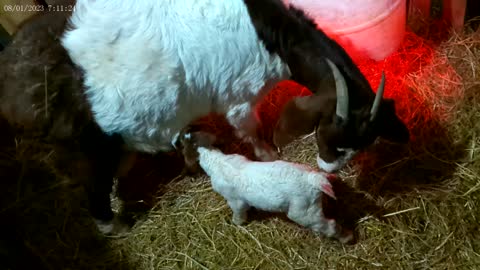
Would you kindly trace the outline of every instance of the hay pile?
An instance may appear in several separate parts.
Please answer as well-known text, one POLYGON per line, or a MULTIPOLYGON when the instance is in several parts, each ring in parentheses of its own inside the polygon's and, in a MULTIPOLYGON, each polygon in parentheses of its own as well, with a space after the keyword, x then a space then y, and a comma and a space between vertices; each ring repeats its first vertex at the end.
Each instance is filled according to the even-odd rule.
MULTIPOLYGON (((289 221, 284 216, 255 212, 250 213, 250 223, 243 227, 232 225, 230 210, 221 196, 213 192, 206 176, 178 178, 182 162, 174 155, 145 156, 125 179, 119 179, 117 193, 127 201, 121 206, 131 218, 139 220, 130 233, 123 237, 104 239, 99 237, 83 206, 84 191, 53 174, 45 163, 26 154, 31 150, 28 144, 0 146, 5 154, 1 157, 2 176, 0 217, 3 222, 0 255, 6 269, 24 269, 34 264, 30 269, 374 269, 478 269, 480 264, 480 111, 480 31, 454 35, 441 41, 409 32, 401 49, 384 61, 357 63, 373 85, 377 86, 383 68, 387 77, 386 96, 396 99, 398 113, 407 122, 412 134, 412 141, 407 147, 381 142, 356 158, 341 174, 345 181, 335 185, 339 199, 336 208, 347 224, 357 226, 358 244, 344 247, 337 242, 319 237, 289 221), (38 261, 26 262, 31 258, 38 261)), ((307 90, 291 82, 283 82, 277 87, 260 107, 260 115, 264 122, 263 137, 269 138, 281 105, 294 95, 309 95, 307 90)), ((312 138, 292 143, 284 152, 284 159, 314 165, 316 147, 312 138)), ((207 118, 200 122, 223 136, 231 136, 231 129, 217 118, 207 118)), ((225 151, 251 154, 251 149, 239 143, 234 143, 225 151)), ((44 149, 36 154, 47 158, 50 151, 44 149)), ((1 138, 0 143, 14 140, 1 138)))

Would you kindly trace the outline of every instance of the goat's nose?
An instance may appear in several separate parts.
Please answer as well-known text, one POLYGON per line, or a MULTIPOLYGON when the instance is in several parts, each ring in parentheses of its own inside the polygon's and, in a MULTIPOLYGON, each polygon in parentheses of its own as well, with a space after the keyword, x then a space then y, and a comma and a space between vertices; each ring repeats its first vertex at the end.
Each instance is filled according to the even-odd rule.
POLYGON ((316 161, 317 159, 317 164, 320 169, 328 173, 333 173, 337 172, 340 168, 342 166, 339 166, 338 161, 335 161, 330 163, 326 162, 318 155, 317 154, 316 161))

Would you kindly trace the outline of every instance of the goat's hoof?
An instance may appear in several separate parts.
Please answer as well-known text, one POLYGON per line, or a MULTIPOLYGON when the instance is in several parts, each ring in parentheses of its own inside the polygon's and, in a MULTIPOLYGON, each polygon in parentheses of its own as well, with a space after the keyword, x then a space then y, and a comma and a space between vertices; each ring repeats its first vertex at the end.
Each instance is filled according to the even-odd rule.
POLYGON ((235 225, 240 226, 244 224, 245 224, 245 220, 240 218, 235 218, 235 216, 232 220, 232 221, 235 225))
POLYGON ((120 220, 119 217, 115 216, 112 220, 106 221, 95 219, 95 222, 99 231, 103 234, 106 235, 121 235, 126 233, 130 231, 130 226, 120 220))

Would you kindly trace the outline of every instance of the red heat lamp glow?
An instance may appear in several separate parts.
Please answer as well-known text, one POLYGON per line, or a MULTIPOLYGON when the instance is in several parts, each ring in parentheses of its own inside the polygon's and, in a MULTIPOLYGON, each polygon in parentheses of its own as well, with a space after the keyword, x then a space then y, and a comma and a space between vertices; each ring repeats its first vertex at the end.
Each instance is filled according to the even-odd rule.
MULTIPOLYGON (((357 60, 356 62, 362 72, 369 81, 375 91, 380 81, 382 70, 386 76, 386 86, 384 94, 384 98, 393 98, 396 103, 396 109, 399 116, 411 129, 430 121, 438 112, 433 110, 435 99, 457 99, 462 95, 459 89, 435 87, 430 85, 414 82, 433 76, 451 76, 456 72, 442 59, 437 59, 433 43, 408 30, 400 47, 397 51, 382 61, 366 60, 357 60), (439 71, 436 64, 440 61, 444 61, 442 67, 439 71), (415 86, 419 86, 417 90, 415 86)), ((295 96, 303 96, 312 94, 308 89, 292 81, 285 81, 278 84, 267 96, 259 106, 259 114, 263 124, 263 137, 267 139, 271 138, 271 133, 277 120, 283 105, 295 96)), ((453 80, 458 80, 458 76, 453 75, 453 80)), ((416 137, 414 131, 411 139, 416 137)), ((439 111, 439 115, 446 113, 439 111)))

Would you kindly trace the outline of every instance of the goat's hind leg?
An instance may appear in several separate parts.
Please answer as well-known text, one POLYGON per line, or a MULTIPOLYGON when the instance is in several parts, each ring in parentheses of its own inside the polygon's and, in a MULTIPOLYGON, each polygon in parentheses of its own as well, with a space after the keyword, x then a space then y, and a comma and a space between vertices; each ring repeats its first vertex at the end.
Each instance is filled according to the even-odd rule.
POLYGON ((129 227, 120 221, 119 217, 115 215, 112 209, 110 196, 113 186, 113 180, 122 156, 123 152, 122 146, 123 142, 119 135, 114 135, 111 136, 103 133, 97 127, 89 126, 82 135, 80 141, 80 146, 91 164, 91 178, 87 190, 90 212, 96 222, 97 226, 102 233, 107 234, 116 234, 126 232, 129 227))
POLYGON ((250 104, 241 104, 230 108, 226 116, 228 121, 235 129, 235 133, 237 137, 250 144, 253 146, 255 155, 259 160, 266 161, 272 161, 278 159, 278 153, 264 141, 259 138, 257 134, 257 129, 260 123, 259 118, 254 109, 250 104))

